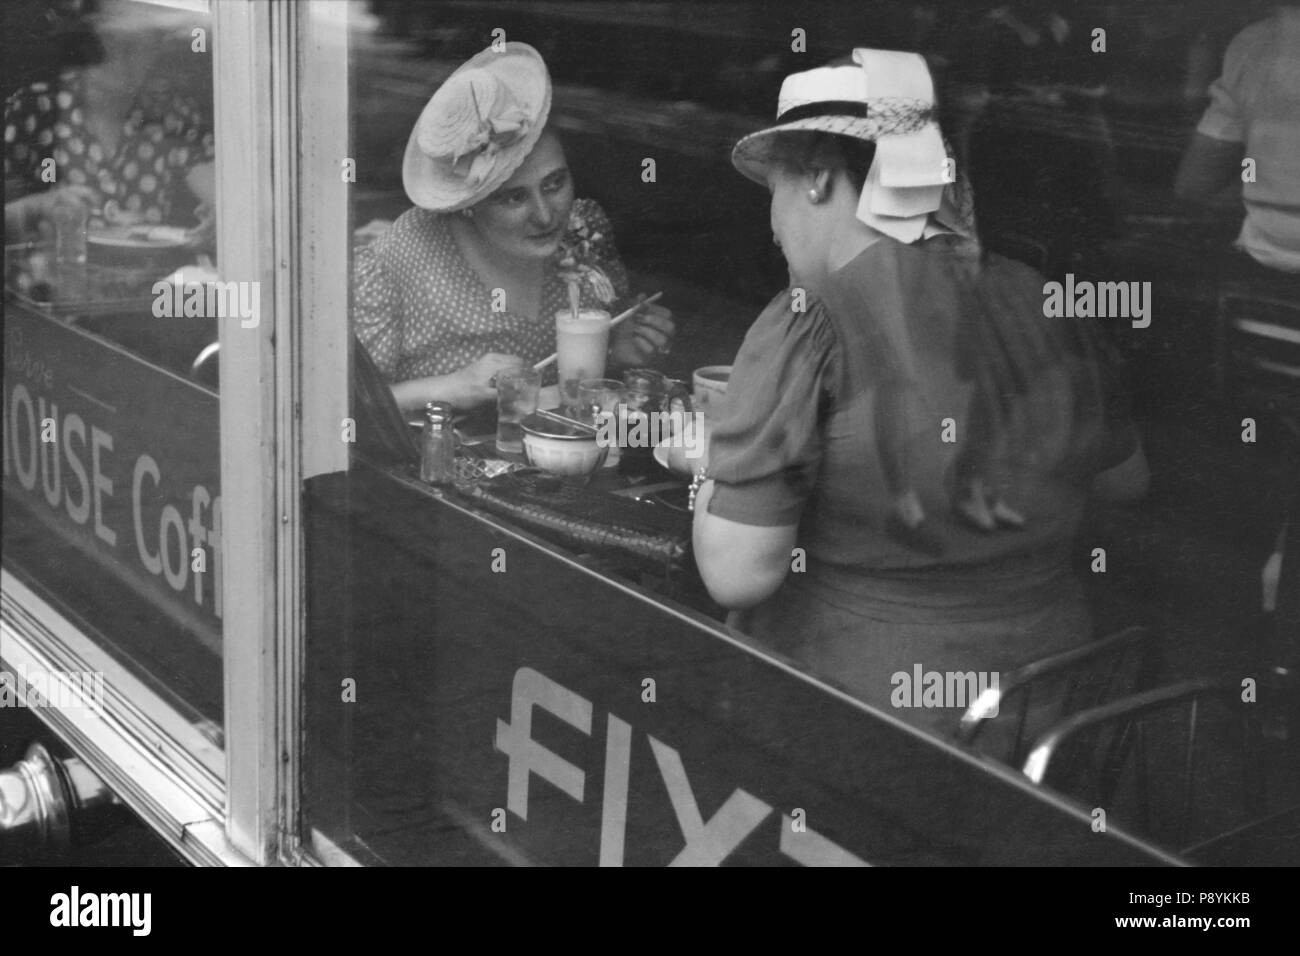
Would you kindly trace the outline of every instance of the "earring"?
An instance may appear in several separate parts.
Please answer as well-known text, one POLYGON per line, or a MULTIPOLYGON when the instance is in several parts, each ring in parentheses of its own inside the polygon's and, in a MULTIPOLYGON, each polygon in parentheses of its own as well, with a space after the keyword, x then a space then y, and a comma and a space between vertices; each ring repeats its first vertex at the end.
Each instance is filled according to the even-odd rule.
POLYGON ((821 192, 815 188, 808 189, 808 197, 813 204, 817 204, 821 202, 823 197, 821 192))
POLYGON ((468 207, 461 210, 461 215, 466 218, 474 218, 474 211, 472 207, 468 207))

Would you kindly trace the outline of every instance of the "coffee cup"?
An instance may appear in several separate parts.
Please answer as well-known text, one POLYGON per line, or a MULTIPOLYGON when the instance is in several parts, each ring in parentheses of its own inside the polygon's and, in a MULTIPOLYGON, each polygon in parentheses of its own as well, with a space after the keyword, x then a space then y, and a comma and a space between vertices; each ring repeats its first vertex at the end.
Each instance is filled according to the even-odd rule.
POLYGON ((725 398, 732 366, 728 365, 704 366, 695 370, 692 377, 693 395, 693 405, 695 410, 703 413, 710 423, 718 421, 724 412, 725 398))
POLYGON ((701 412, 675 412, 668 415, 668 419, 672 424, 671 432, 660 445, 664 450, 666 465, 671 471, 684 476, 694 476, 700 469, 707 468, 712 424, 701 412))

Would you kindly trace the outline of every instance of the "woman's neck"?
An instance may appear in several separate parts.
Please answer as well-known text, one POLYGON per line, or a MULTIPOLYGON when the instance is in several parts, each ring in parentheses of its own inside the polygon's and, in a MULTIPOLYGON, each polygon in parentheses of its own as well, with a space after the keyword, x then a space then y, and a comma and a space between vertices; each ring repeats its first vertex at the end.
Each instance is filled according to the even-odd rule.
POLYGON ((834 189, 823 209, 826 217, 825 275, 829 275, 841 269, 855 259, 864 251, 884 238, 883 234, 867 225, 857 218, 858 195, 855 190, 844 188, 848 181, 842 178, 839 182, 840 188, 834 189))
POLYGON ((153 58, 152 51, 157 39, 148 33, 125 35, 118 31, 105 31, 100 34, 100 41, 104 51, 104 60, 85 68, 84 74, 94 80, 94 85, 108 100, 117 96, 135 95, 149 71, 153 58))
POLYGON ((540 308, 545 271, 545 260, 510 256, 491 246, 471 223, 461 216, 453 214, 449 218, 449 228, 465 261, 487 289, 505 288, 508 300, 517 304, 510 310, 530 314, 540 308))
POLYGON ((453 234, 462 250, 477 268, 481 268, 492 274, 522 280, 540 277, 544 270, 544 260, 511 256, 491 246, 482 236, 472 223, 460 216, 453 216, 450 220, 453 234))

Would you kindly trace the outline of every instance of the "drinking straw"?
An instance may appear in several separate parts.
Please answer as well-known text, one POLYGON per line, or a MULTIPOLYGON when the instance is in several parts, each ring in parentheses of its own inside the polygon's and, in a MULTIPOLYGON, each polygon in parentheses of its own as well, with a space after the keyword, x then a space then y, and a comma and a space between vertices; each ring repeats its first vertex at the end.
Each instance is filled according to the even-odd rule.
MULTIPOLYGON (((610 325, 611 329, 626 319, 641 308, 654 302, 663 296, 663 292, 661 291, 643 299, 611 320, 610 325)), ((541 370, 558 359, 558 351, 535 364, 534 369, 541 370)))

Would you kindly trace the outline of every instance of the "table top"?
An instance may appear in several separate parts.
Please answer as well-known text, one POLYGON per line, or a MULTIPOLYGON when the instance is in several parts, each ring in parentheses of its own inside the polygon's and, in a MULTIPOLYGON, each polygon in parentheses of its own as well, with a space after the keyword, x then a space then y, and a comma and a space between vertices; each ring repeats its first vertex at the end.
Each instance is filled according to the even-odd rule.
POLYGON ((1187 851, 1187 857, 1198 864, 1223 866, 1240 865, 1300 866, 1300 804, 1217 837, 1187 851))
POLYGON ((154 283, 171 275, 179 266, 195 261, 193 252, 187 248, 146 249, 144 253, 105 261, 91 260, 81 265, 60 265, 54 259, 52 242, 30 242, 5 246, 5 293, 33 309, 49 315, 102 315, 150 310, 154 283))

